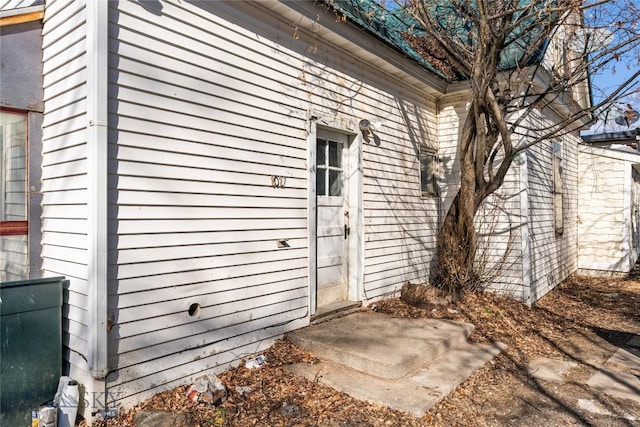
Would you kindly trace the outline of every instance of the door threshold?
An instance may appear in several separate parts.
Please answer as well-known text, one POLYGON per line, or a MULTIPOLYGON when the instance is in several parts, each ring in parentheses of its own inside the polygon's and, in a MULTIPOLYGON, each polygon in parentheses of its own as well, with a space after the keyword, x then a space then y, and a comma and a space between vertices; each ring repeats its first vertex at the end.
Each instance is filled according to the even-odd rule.
POLYGON ((318 308, 316 312, 310 319, 311 323, 316 323, 338 317, 344 316, 360 310, 362 306, 362 302, 350 301, 340 301, 318 308))

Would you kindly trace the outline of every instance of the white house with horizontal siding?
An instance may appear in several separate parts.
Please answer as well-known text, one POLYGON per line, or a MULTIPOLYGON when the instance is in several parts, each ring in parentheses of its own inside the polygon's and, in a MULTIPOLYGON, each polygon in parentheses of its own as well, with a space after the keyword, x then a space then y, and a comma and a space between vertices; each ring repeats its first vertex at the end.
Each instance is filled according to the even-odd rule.
MULTIPOLYGON (((465 84, 448 85, 420 64, 348 21, 341 20, 320 1, 198 2, 179 0, 94 2, 59 0, 45 3, 42 34, 44 87, 44 117, 42 125, 42 275, 66 276, 64 335, 66 373, 80 382, 87 397, 82 410, 87 419, 105 406, 130 406, 166 388, 188 383, 205 372, 220 371, 261 350, 288 331, 300 328, 329 312, 357 307, 397 293, 405 282, 427 282, 438 226, 456 193, 457 137, 467 106, 465 84)), ((478 260, 486 265, 488 286, 531 304, 577 268, 577 134, 528 149, 515 164, 504 187, 488 201, 478 225, 485 243, 478 260)), ((530 120, 559 120, 566 106, 556 103, 530 120)))
POLYGON ((624 146, 625 151, 586 144, 579 146, 579 195, 578 202, 579 208, 578 227, 579 260, 578 265, 580 273, 592 275, 624 275, 630 272, 640 255, 640 231, 638 226, 640 221, 640 153, 624 146))

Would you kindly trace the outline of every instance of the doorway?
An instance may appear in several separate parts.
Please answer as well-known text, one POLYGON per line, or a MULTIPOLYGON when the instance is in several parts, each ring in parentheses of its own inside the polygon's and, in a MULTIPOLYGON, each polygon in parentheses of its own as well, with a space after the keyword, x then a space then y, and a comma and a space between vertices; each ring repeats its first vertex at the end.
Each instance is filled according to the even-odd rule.
POLYGON ((317 128, 313 139, 310 143, 314 167, 310 176, 310 185, 313 189, 310 211, 316 213, 310 216, 311 255, 314 262, 310 272, 315 280, 311 280, 311 314, 318 314, 350 307, 360 301, 361 267, 361 240, 360 236, 361 222, 361 156, 359 137, 323 128, 317 128))

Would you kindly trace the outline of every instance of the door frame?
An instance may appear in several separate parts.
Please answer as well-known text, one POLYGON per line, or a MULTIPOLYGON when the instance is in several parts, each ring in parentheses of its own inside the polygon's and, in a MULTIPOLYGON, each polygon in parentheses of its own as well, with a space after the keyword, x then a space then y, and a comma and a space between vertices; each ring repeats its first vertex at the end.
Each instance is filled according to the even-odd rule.
POLYGON ((364 293, 363 287, 364 277, 364 243, 363 172, 362 151, 363 139, 361 134, 355 130, 355 126, 351 126, 343 121, 319 119, 319 116, 311 115, 309 122, 307 141, 308 201, 308 267, 309 289, 309 316, 316 314, 317 308, 317 205, 316 182, 316 148, 318 132, 318 128, 323 128, 329 131, 348 135, 348 147, 347 152, 349 157, 347 163, 348 169, 344 171, 348 196, 347 208, 349 212, 348 218, 350 230, 347 249, 348 289, 348 301, 362 301, 364 293))

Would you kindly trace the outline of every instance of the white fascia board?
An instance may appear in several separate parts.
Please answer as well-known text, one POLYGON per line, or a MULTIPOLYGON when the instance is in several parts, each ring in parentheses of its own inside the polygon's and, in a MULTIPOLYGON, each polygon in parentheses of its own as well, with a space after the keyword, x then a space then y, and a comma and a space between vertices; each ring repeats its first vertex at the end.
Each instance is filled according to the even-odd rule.
POLYGON ((637 154, 605 148, 582 144, 581 143, 578 147, 580 153, 584 153, 594 155, 605 157, 617 160, 629 162, 635 165, 640 164, 640 152, 637 154))
POLYGON ((446 90, 447 85, 445 81, 437 77, 421 66, 378 39, 352 24, 347 22, 336 22, 335 15, 327 14, 327 6, 316 1, 289 1, 270 0, 257 2, 230 2, 234 7, 241 8, 252 14, 256 13, 255 8, 262 8, 261 19, 275 19, 288 25, 295 22, 297 32, 305 32, 310 36, 329 42, 334 46, 342 50, 348 55, 365 62, 419 90, 435 97, 441 96, 446 90), (253 13, 247 8, 253 8, 253 13))
MULTIPOLYGON (((584 109, 572 98, 571 94, 565 93, 560 94, 556 93, 550 93, 547 97, 549 104, 547 105, 561 117, 569 117, 584 109)), ((550 74, 545 70, 539 69, 534 75, 531 83, 535 91, 543 91, 549 86, 550 74)), ((592 120, 587 113, 583 117, 576 121, 572 127, 574 131, 582 129, 593 121, 592 120)))

